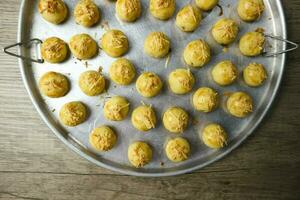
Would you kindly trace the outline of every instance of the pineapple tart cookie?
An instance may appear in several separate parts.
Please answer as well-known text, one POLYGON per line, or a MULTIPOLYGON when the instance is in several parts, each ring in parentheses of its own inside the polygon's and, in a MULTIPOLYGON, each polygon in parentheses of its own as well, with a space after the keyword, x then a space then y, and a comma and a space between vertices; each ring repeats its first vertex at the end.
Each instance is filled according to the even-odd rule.
POLYGON ((80 88, 86 95, 91 96, 95 96, 101 94, 105 89, 105 79, 103 75, 98 72, 93 70, 89 70, 82 73, 79 78, 79 84, 80 88))
POLYGON ((40 0, 38 6, 38 10, 39 12, 45 20, 51 23, 55 24, 59 24, 63 22, 67 18, 68 12, 67 6, 65 5, 64 1, 60 0, 40 0))
POLYGON ((92 147, 97 150, 100 151, 108 151, 112 149, 116 143, 117 139, 116 133, 108 126, 102 125, 104 126, 100 126, 92 130, 92 131, 89 136, 89 141, 92 147))
POLYGON ((142 8, 140 0, 117 0, 116 5, 116 12, 119 19, 126 22, 131 22, 135 21, 140 17, 142 8))
POLYGON ((71 102, 64 104, 60 110, 59 114, 60 120, 64 125, 69 126, 71 127, 76 126, 86 121, 87 117, 87 109, 85 105, 81 102, 77 101, 72 101, 74 102, 71 102))
POLYGON ((201 137, 202 139, 202 140, 206 146, 207 146, 214 149, 218 149, 223 147, 227 144, 227 140, 228 136, 223 127, 222 127, 218 124, 212 123, 204 127, 201 137))
POLYGON ((257 20, 262 14, 265 8, 263 1, 264 0, 239 0, 237 10, 239 15, 241 19, 247 22, 251 22, 257 20))
POLYGON ((195 0, 196 5, 202 10, 206 11, 210 11, 211 10, 218 4, 219 0, 195 0))
POLYGON ((175 0, 150 0, 150 2, 149 9, 151 14, 156 18, 160 20, 166 20, 172 17, 174 13, 176 8, 176 4, 175 0))
POLYGON ((136 82, 136 88, 139 94, 143 96, 144 97, 150 98, 155 96, 159 94, 163 86, 163 84, 159 76, 154 73, 150 72, 143 72, 138 78, 136 82))
POLYGON ((75 7, 74 12, 74 16, 76 23, 86 27, 90 27, 96 24, 100 19, 100 12, 97 6, 94 2, 93 0, 80 0, 75 7))
POLYGON ((243 77, 245 82, 248 86, 255 87, 261 86, 266 79, 267 77, 267 73, 263 65, 262 64, 254 63, 250 63, 243 71, 243 77))
POLYGON ((105 53, 110 56, 113 57, 119 57, 123 55, 128 52, 129 48, 129 44, 127 36, 121 31, 119 30, 108 30, 103 36, 101 40, 101 46, 105 53))
POLYGON ((202 14, 200 10, 195 6, 189 4, 189 5, 184 6, 177 14, 175 23, 180 30, 186 32, 191 32, 195 31, 198 27, 202 19, 202 14))
POLYGON ((242 54, 250 57, 257 56, 263 53, 265 42, 265 38, 263 33, 259 32, 249 32, 247 33, 241 37, 239 44, 239 48, 242 54))
POLYGON ((178 94, 186 94, 191 91, 195 83, 195 79, 193 75, 190 71, 189 69, 180 68, 173 71, 169 74, 168 80, 170 89, 173 93, 178 94))
POLYGON ((74 36, 70 39, 70 41, 69 46, 72 53, 75 57, 82 60, 86 60, 91 58, 95 56, 96 55, 98 51, 98 47, 96 42, 87 34, 78 34, 74 36))
POLYGON ((52 72, 50 72, 45 73, 40 79, 39 82, 39 87, 43 95, 53 98, 57 98, 62 97, 66 95, 70 89, 69 81, 68 81, 67 77, 59 73, 50 71, 52 72))
POLYGON ((105 101, 103 112, 106 119, 114 121, 119 121, 123 120, 127 117, 129 110, 129 102, 123 97, 119 96, 115 96, 111 98, 106 102, 105 101))
POLYGON ((239 118, 243 118, 250 114, 253 110, 253 101, 252 99, 247 93, 243 92, 236 92, 232 94, 231 94, 229 98, 227 99, 226 106, 229 113, 234 116, 239 118))
POLYGON ((230 19, 226 18, 223 18, 219 20, 213 25, 213 27, 211 31, 213 37, 216 42, 222 45, 228 45, 232 43, 236 38, 238 34, 239 29, 237 23, 234 21, 230 19))
POLYGON ((59 38, 55 37, 51 37, 49 38, 48 38, 42 43, 41 48, 41 52, 42 58, 46 61, 50 63, 60 63, 67 59, 68 53, 68 46, 64 41, 59 38))
POLYGON ((186 128, 187 128, 189 120, 189 116, 187 112, 183 109, 179 107, 170 107, 164 112, 163 117, 163 124, 164 126, 169 132, 174 133, 183 133, 186 128))
POLYGON ((218 84, 222 86, 226 86, 232 84, 237 79, 238 75, 238 70, 236 66, 230 61, 226 60, 219 63, 212 69, 211 74, 214 81, 218 84))
POLYGON ((142 131, 148 131, 155 128, 157 121, 156 115, 154 109, 150 106, 146 105, 142 105, 134 109, 133 113, 132 111, 131 121, 134 127, 139 130, 142 131))
POLYGON ((218 106, 219 102, 218 93, 214 90, 210 88, 206 87, 201 87, 195 92, 192 98, 192 103, 194 108, 198 111, 204 112, 206 113, 214 111, 218 106))
POLYGON ((181 162, 188 159, 188 158, 190 154, 190 146, 187 140, 183 138, 179 137, 176 138, 168 140, 166 145, 165 148, 165 152, 169 160, 173 162, 181 162))
POLYGON ((183 54, 183 58, 186 64, 193 67, 198 68, 202 67, 210 61, 211 57, 211 51, 209 45, 202 39, 197 39, 199 40, 195 40, 188 43, 184 50, 183 54))
POLYGON ((115 61, 112 64, 109 69, 109 75, 112 81, 119 85, 128 85, 132 83, 136 75, 136 71, 134 66, 131 62, 131 61, 125 58, 120 58, 115 61))
POLYGON ((162 58, 166 56, 169 53, 170 49, 170 41, 168 37, 162 32, 151 32, 146 38, 144 42, 144 52, 148 55, 154 58, 162 58))
POLYGON ((148 164, 152 159, 152 150, 150 146, 147 143, 139 141, 131 144, 130 145, 128 149, 128 159, 133 166, 137 168, 140 168, 148 164))

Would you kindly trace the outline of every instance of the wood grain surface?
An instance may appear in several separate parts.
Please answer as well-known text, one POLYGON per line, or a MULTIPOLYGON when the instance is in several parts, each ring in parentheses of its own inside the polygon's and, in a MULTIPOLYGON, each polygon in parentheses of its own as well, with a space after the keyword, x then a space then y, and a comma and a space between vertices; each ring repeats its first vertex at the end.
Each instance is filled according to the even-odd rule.
MULTIPOLYGON (((17 60, 0 52, 0 199, 6 200, 15 199, 60 199, 95 199, 134 200, 193 199, 217 200, 221 199, 246 200, 255 200, 259 199, 268 200, 279 200, 300 199, 300 55, 298 50, 288 55, 286 69, 280 91, 272 108, 261 125, 247 141, 224 159, 194 173, 174 177, 156 178, 144 178, 132 177, 115 173, 93 165, 70 150, 59 141, 42 121, 32 105, 23 85, 21 78, 17 60)), ((16 42, 18 16, 20 0, 0 0, 0 41, 1 49, 6 45, 16 42)), ((300 43, 300 0, 283 0, 288 26, 289 39, 300 43)))

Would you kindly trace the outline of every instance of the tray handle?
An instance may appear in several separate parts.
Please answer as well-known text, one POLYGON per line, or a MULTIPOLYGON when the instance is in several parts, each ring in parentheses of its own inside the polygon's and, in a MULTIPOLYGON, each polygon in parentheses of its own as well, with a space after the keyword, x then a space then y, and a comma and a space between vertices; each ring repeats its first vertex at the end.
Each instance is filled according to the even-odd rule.
POLYGON ((263 56, 268 57, 275 57, 275 56, 283 54, 289 52, 296 50, 299 46, 297 43, 291 41, 278 36, 268 35, 270 34, 264 34, 264 36, 269 38, 283 42, 287 44, 288 45, 290 45, 290 47, 285 50, 284 50, 277 52, 265 52, 264 51, 263 56))
POLYGON ((8 54, 8 55, 12 56, 25 60, 38 63, 44 63, 44 59, 40 58, 35 59, 28 57, 27 57, 10 52, 9 49, 13 48, 14 47, 18 46, 18 47, 31 45, 34 42, 38 43, 36 44, 41 44, 43 43, 40 39, 36 38, 31 39, 26 41, 24 41, 10 45, 7 46, 3 48, 4 53, 8 54))

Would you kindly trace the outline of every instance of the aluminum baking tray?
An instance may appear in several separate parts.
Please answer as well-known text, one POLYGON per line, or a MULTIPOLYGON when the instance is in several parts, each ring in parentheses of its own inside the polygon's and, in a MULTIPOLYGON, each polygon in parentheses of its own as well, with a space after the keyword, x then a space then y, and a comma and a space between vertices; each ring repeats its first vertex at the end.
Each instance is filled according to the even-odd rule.
MULTIPOLYGON (((67 61, 61 64, 41 64, 20 60, 20 67, 23 80, 32 102, 42 118, 58 138, 70 148, 86 159, 104 168, 131 175, 152 177, 177 175, 199 169, 223 157, 241 144, 257 127, 270 108, 279 87, 285 64, 285 54, 274 57, 262 57, 248 58, 241 55, 237 47, 237 41, 229 49, 227 53, 222 52, 223 47, 216 44, 212 39, 210 32, 211 25, 222 17, 230 17, 239 22, 240 28, 239 37, 246 32, 263 26, 266 33, 286 38, 286 25, 282 6, 279 0, 264 0, 266 8, 264 14, 258 22, 250 23, 242 22, 238 17, 235 10, 237 0, 221 0, 220 4, 223 9, 223 15, 220 17, 220 8, 216 7, 211 13, 205 13, 205 17, 200 26, 194 33, 184 33, 178 30, 174 24, 175 17, 167 21, 159 21, 150 16, 147 8, 148 0, 142 0, 143 8, 142 17, 134 23, 122 23, 115 17, 114 1, 94 0, 100 8, 102 13, 102 22, 92 28, 85 28, 76 24, 71 14, 66 22, 61 25, 55 25, 48 23, 42 19, 37 10, 37 0, 23 0, 20 11, 18 41, 25 41, 32 38, 38 38, 43 40, 51 36, 57 36, 68 42, 71 36, 80 33, 88 33, 98 42, 107 27, 123 30, 130 40, 130 50, 126 57, 132 60, 136 67, 138 74, 144 71, 153 71, 160 75, 165 83, 164 91, 157 97, 150 99, 142 98, 137 92, 134 84, 124 87, 116 86, 111 82, 106 94, 95 97, 88 97, 81 92, 77 83, 80 73, 88 69, 98 69, 101 65, 105 77, 111 63, 115 60, 102 52, 95 58, 86 62, 78 60, 71 56, 67 61), (190 103, 191 94, 180 96, 172 94, 168 89, 166 82, 167 75, 176 68, 185 66, 182 61, 181 56, 184 46, 190 41, 197 38, 203 38, 211 45, 213 53, 213 59, 208 65, 201 69, 191 69, 197 79, 194 90, 201 86, 209 86, 215 88, 225 99, 227 92, 240 91, 246 91, 253 97, 255 104, 255 112, 245 119, 237 119, 227 114, 222 106, 214 112, 207 114, 195 112, 190 103), (191 156, 187 161, 180 163, 170 163, 164 153, 164 143, 167 139, 176 135, 167 132, 159 121, 157 128, 145 134, 134 129, 130 122, 130 117, 121 122, 113 122, 105 120, 102 114, 102 108, 105 98, 113 95, 121 95, 127 97, 131 104, 131 110, 142 102, 153 105, 159 118, 165 109, 170 106, 175 105, 184 107, 194 119, 189 128, 181 135, 189 140, 192 151, 191 156), (248 63, 253 61, 265 64, 268 74, 268 78, 263 87, 257 88, 248 88, 240 78, 233 86, 221 87, 215 84, 210 77, 210 70, 216 63, 225 59, 230 59, 238 66, 239 72, 248 63), (71 90, 64 98, 52 99, 41 96, 37 84, 39 78, 47 71, 56 71, 67 75, 71 83, 71 90), (163 31, 171 38, 172 52, 168 63, 165 58, 159 60, 150 58, 144 54, 142 49, 144 39, 148 33, 153 31, 163 31), (88 135, 93 128, 103 124, 112 125, 118 132, 118 141, 116 147, 111 151, 103 153, 94 151, 88 143, 88 135), (89 107, 90 113, 88 121, 74 128, 65 127, 58 121, 58 113, 63 103, 78 100, 83 102, 89 107), (199 138, 199 131, 207 122, 218 122, 227 130, 230 139, 226 147, 220 150, 213 150, 206 147, 199 138), (143 168, 139 169, 132 167, 127 160, 127 149, 129 144, 137 140, 142 140, 147 142, 153 147, 154 155, 152 162, 143 168)), ((269 51, 277 52, 286 49, 286 44, 276 40, 268 40, 269 51)), ((32 57, 34 53, 28 48, 20 48, 20 55, 32 57)), ((65 0, 70 12, 71 13, 77 1, 73 0, 65 0)), ((192 1, 177 1, 176 12, 184 5, 192 1)))

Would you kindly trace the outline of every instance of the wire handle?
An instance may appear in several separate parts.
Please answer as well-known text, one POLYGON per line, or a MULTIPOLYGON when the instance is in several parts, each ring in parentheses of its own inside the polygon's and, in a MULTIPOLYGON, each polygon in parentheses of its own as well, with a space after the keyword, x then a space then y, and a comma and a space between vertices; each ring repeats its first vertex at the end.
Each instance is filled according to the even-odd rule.
POLYGON ((40 39, 36 38, 32 39, 29 40, 25 41, 24 41, 17 43, 4 47, 3 51, 7 54, 15 57, 20 58, 24 60, 25 60, 38 63, 44 63, 44 59, 40 58, 35 59, 28 57, 27 57, 10 52, 9 49, 10 49, 17 46, 25 46, 29 45, 33 42, 38 42, 36 43, 41 44, 43 43, 40 39))
POLYGON ((263 56, 268 57, 274 57, 278 55, 279 55, 292 51, 296 50, 299 46, 298 44, 283 38, 278 36, 268 35, 270 34, 264 34, 264 36, 269 38, 281 41, 287 44, 291 45, 291 47, 285 50, 284 50, 277 52, 270 53, 266 52, 263 53, 263 56))

